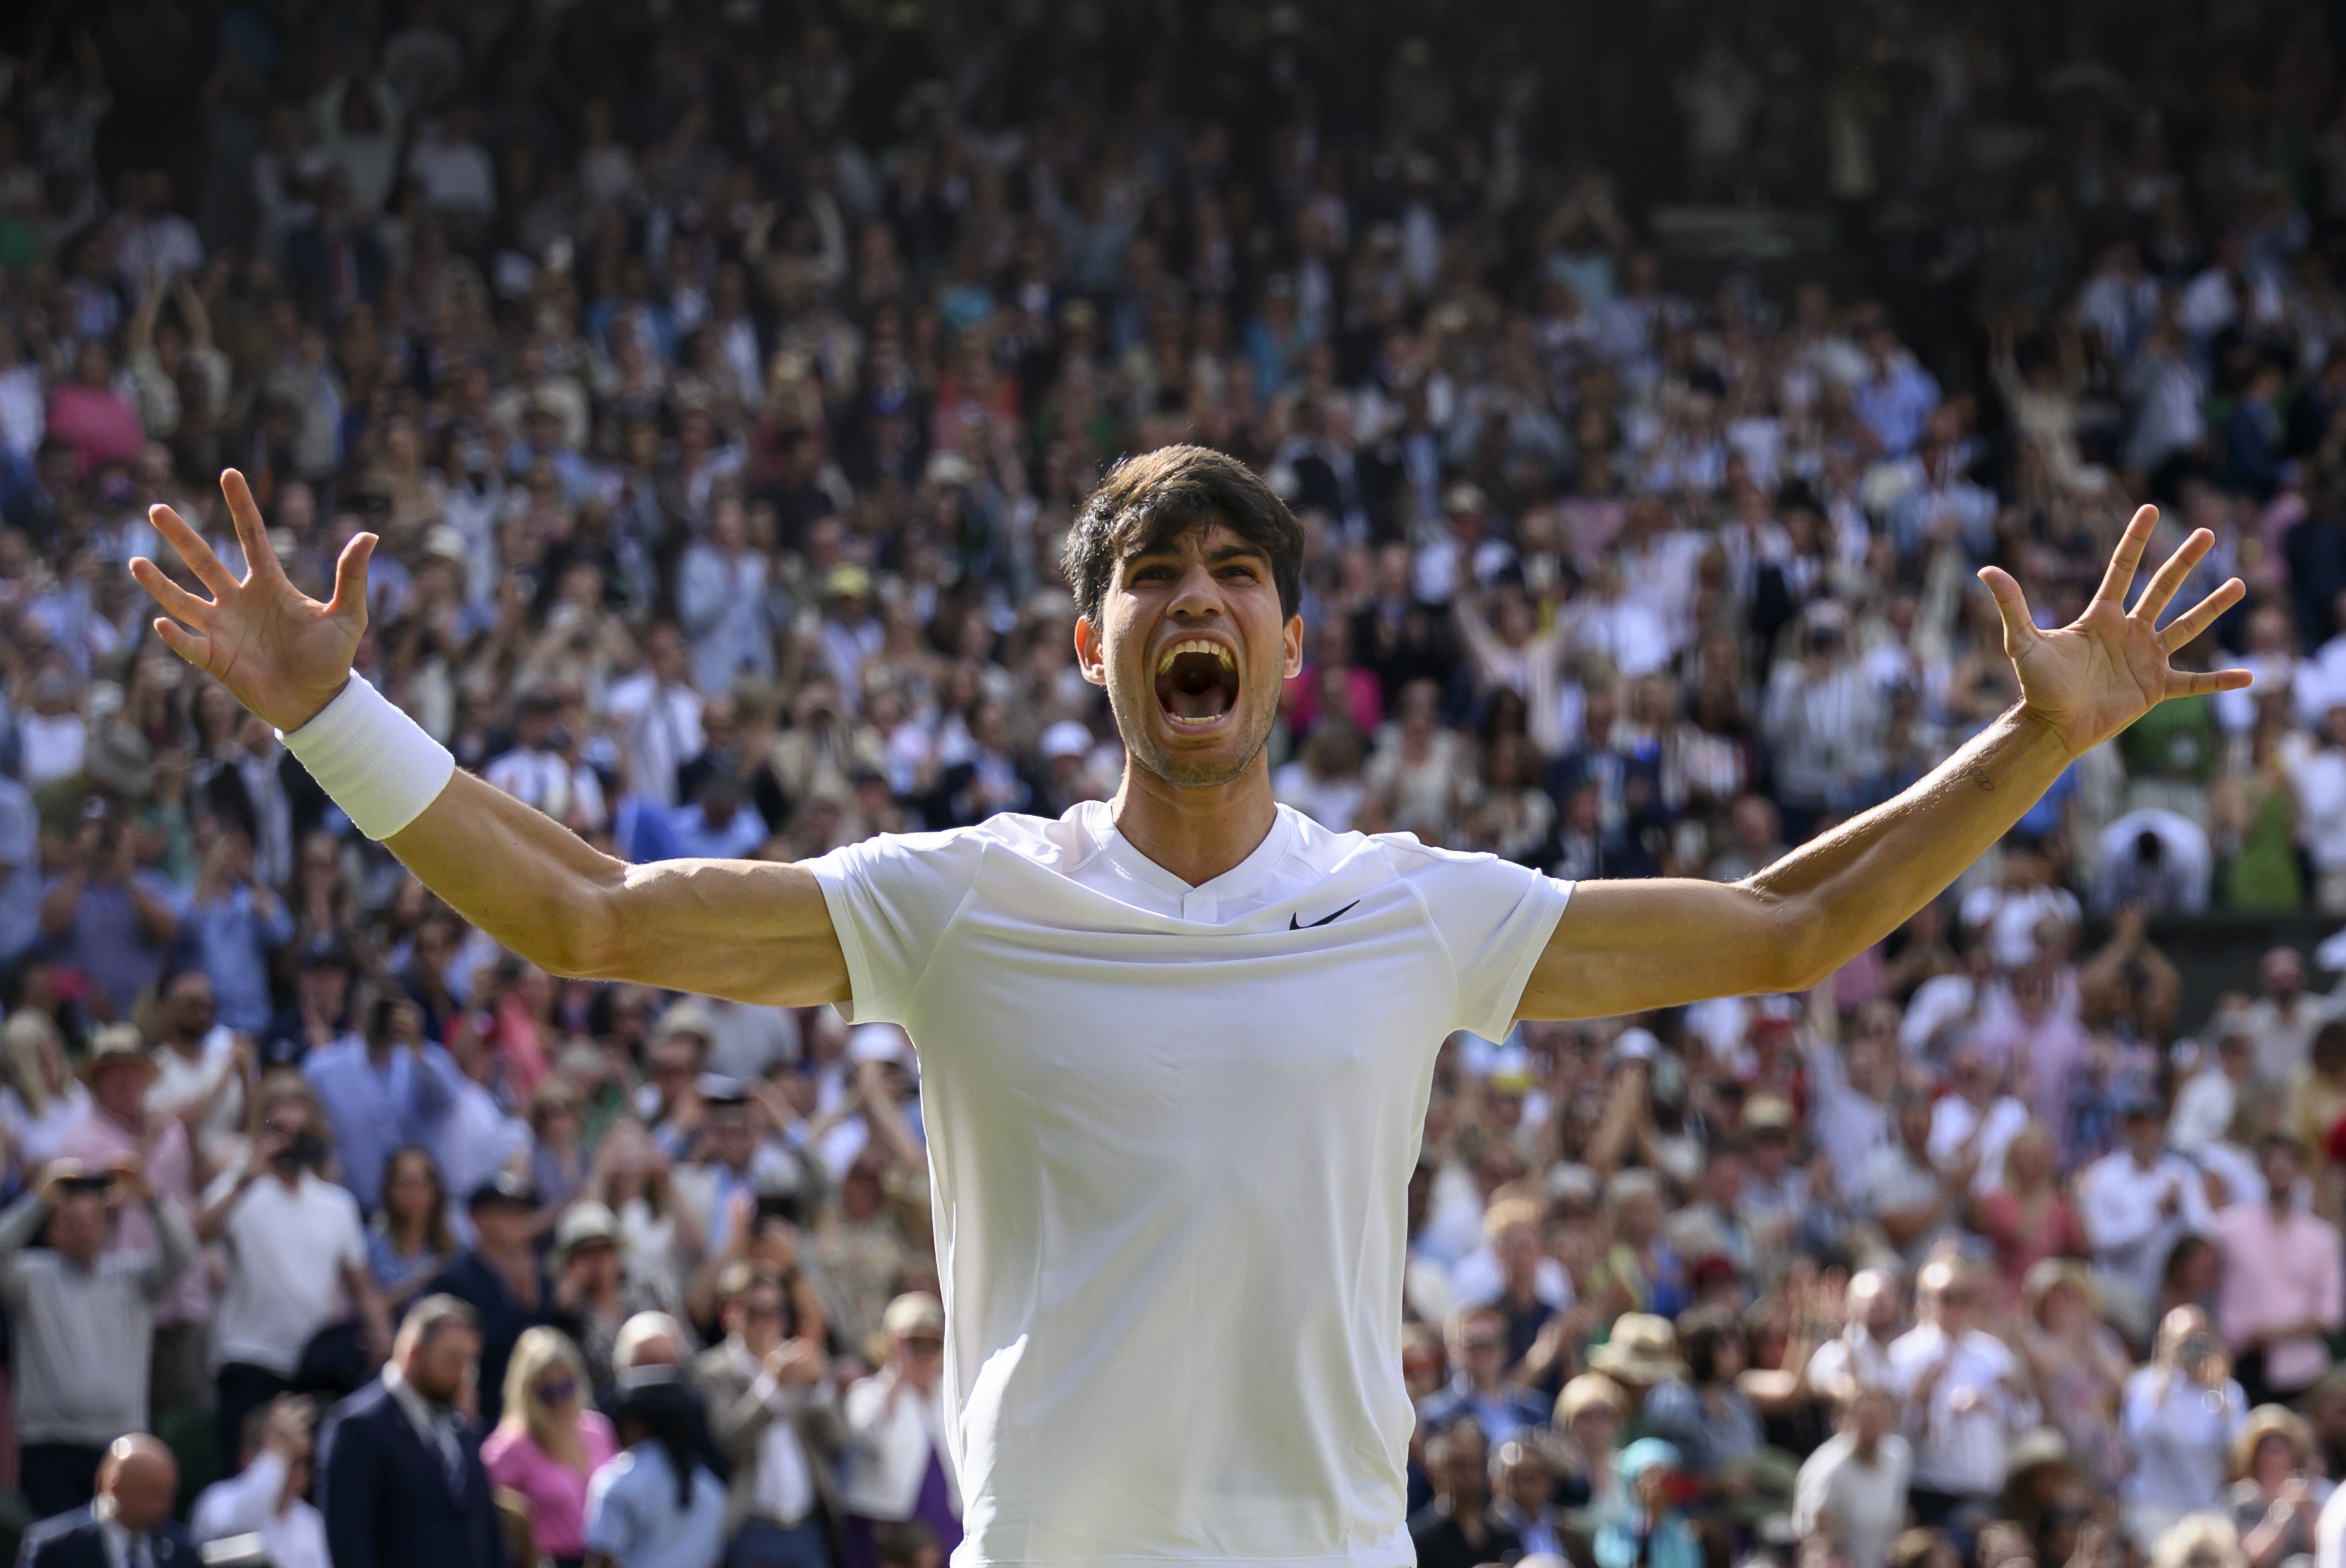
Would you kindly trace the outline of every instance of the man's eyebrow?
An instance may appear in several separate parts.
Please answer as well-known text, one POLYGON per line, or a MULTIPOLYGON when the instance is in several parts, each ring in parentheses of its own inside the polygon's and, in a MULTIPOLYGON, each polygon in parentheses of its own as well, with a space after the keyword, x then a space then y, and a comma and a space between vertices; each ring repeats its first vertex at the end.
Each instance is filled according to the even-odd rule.
MULTIPOLYGON (((1241 541, 1208 552, 1205 557, 1208 564, 1214 565, 1242 558, 1259 561, 1267 565, 1270 558, 1268 551, 1259 546, 1241 541)), ((1127 568, 1148 561, 1177 557, 1182 555, 1177 544, 1169 541, 1162 544, 1141 546, 1122 557, 1119 565, 1127 568)))

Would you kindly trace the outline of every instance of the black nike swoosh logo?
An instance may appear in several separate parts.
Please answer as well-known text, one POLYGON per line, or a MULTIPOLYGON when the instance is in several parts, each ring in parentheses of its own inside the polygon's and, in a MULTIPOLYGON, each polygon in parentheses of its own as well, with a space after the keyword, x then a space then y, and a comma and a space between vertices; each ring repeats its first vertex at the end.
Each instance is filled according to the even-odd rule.
POLYGON ((1355 900, 1328 916, 1306 925, 1301 923, 1298 915, 1290 912, 1290 932, 1323 927, 1331 923, 1356 906, 1360 901, 1355 900))

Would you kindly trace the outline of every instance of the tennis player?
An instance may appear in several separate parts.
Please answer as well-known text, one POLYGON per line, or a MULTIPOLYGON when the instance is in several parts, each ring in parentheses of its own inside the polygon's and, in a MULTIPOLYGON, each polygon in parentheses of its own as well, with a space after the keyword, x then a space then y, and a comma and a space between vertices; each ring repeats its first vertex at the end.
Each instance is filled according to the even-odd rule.
POLYGON ((1404 1522, 1404 1454, 1413 1419, 1399 1354, 1406 1203, 1437 1046, 1457 1029, 1499 1038, 1518 1020, 1615 1016, 1722 995, 1803 990, 1897 927, 1994 843, 2074 759, 2168 697, 2247 687, 2249 673, 2178 671, 2168 660, 2244 594, 2234 579, 2161 629, 2158 619, 2213 538, 2198 531, 2125 604, 2157 513, 2137 512, 2088 609, 2073 626, 2038 630, 2013 578, 1985 568, 2023 697, 1923 781, 1737 885, 1663 880, 1569 884, 1497 859, 1322 828, 1273 800, 1265 750, 1282 683, 1301 668, 1300 528, 1276 494, 1236 460, 1186 445, 1127 460, 1091 498, 1066 546, 1081 671, 1107 691, 1128 758, 1119 793, 1049 820, 1010 814, 954 831, 875 838, 801 864, 715 860, 625 865, 475 778, 350 667, 365 625, 369 534, 350 541, 326 605, 303 596, 280 571, 243 477, 221 479, 248 570, 240 581, 168 507, 150 514, 210 598, 186 590, 145 559, 131 569, 165 612, 158 635, 271 724, 350 820, 488 934, 552 972, 795 1007, 822 1003, 907 1028, 920 1054, 947 1329, 947 1446, 966 1504, 956 1568, 1014 1563, 1280 1563, 1300 1568, 1397 1568, 1414 1560, 1404 1522))

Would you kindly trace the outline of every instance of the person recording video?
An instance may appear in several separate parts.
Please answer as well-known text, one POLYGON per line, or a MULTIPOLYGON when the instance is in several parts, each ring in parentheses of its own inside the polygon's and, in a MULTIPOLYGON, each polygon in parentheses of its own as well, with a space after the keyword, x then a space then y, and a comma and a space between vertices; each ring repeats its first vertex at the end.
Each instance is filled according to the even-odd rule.
POLYGON ((35 1189, 0 1216, 0 1302, 8 1313, 23 1492, 36 1518, 63 1513, 90 1502, 107 1445, 148 1426, 149 1360, 156 1304, 196 1257, 196 1238, 174 1206, 158 1200, 135 1152, 101 1167, 63 1158, 46 1166, 35 1189), (117 1212, 129 1204, 145 1207, 154 1223, 155 1247, 133 1252, 107 1250, 117 1212))

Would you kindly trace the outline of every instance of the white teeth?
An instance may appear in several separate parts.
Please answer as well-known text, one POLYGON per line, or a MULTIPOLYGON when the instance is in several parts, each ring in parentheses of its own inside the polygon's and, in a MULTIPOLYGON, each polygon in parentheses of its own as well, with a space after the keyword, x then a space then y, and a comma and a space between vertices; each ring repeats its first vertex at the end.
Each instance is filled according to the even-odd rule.
POLYGON ((1177 657, 1185 653, 1202 653, 1215 657, 1222 668, 1235 670, 1235 659, 1229 649, 1220 644, 1204 639, 1188 639, 1171 646, 1162 653, 1155 673, 1161 676, 1169 669, 1177 657))
POLYGON ((1169 713, 1165 716, 1172 722, 1178 725, 1197 727, 1209 726, 1219 722, 1228 714, 1191 717, 1169 713))

